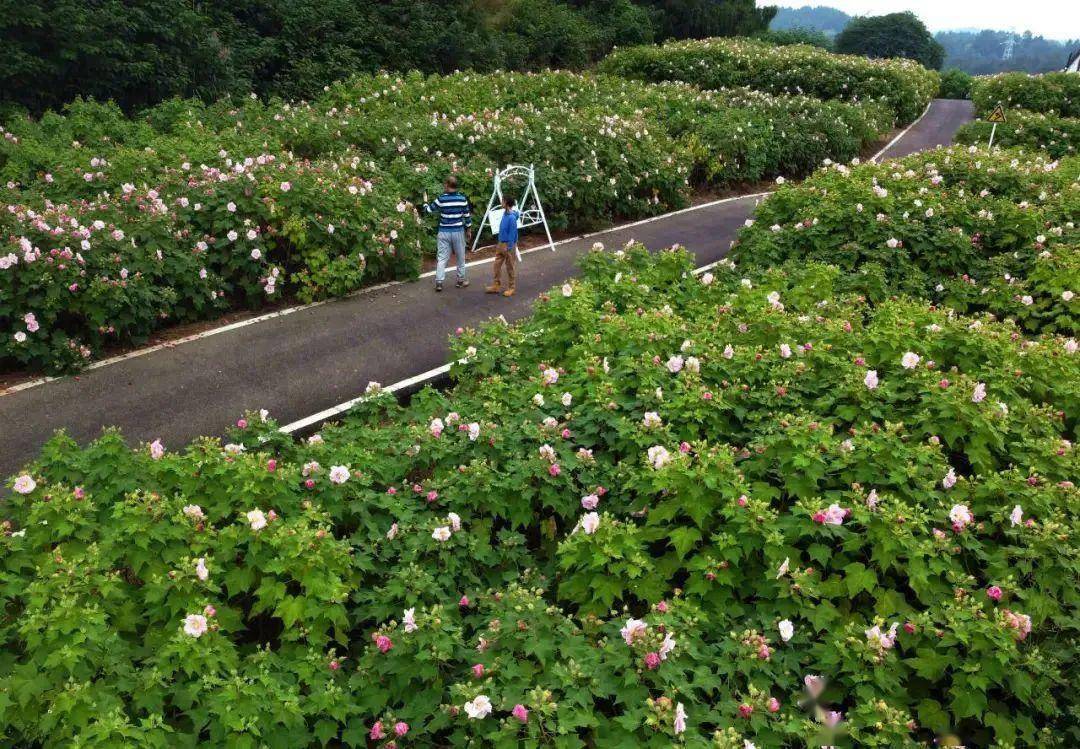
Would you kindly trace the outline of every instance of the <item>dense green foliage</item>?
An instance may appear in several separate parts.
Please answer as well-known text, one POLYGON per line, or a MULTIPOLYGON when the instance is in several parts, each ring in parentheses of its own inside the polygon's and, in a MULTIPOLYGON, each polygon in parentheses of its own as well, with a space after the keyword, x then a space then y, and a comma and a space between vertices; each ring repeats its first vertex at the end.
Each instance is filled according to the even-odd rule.
POLYGON ((723 36, 743 36, 767 29, 777 9, 773 7, 757 7, 757 2, 744 0, 642 0, 642 4, 651 7, 659 39, 697 38, 723 36))
POLYGON ((940 98, 961 99, 969 99, 971 95, 971 90, 974 80, 971 75, 957 68, 952 68, 941 73, 940 98))
POLYGON ((110 345, 136 343, 160 325, 210 316, 230 306, 252 307, 283 296, 308 301, 347 293, 372 280, 416 275, 427 241, 414 209, 425 193, 436 194, 445 175, 457 172, 468 196, 483 201, 494 170, 508 163, 536 163, 548 214, 556 227, 586 228, 683 207, 693 186, 723 187, 783 175, 806 175, 826 158, 851 159, 890 128, 891 116, 883 107, 737 90, 706 93, 684 83, 653 85, 613 78, 553 72, 540 74, 361 76, 333 86, 309 103, 293 104, 247 98, 206 105, 194 100, 171 100, 130 119, 113 106, 77 101, 62 114, 12 123, 0 144, 0 318, 6 320, 0 346, 2 364, 73 370, 110 345))
POLYGON ((1059 71, 1063 68, 1070 53, 1080 46, 1080 38, 1066 41, 1049 39, 1027 32, 1020 34, 1003 31, 982 30, 977 32, 965 31, 938 32, 934 37, 945 49, 945 67, 955 67, 974 75, 983 75, 1011 71, 1021 71, 1032 73, 1059 71), (1007 48, 1011 53, 1006 55, 1007 48))
MULTIPOLYGON (((205 439, 175 453, 156 443, 131 451, 113 434, 84 449, 58 436, 15 482, 0 532, 0 720, 11 746, 419 746, 686 747, 925 746, 950 731, 968 745, 1075 746, 1080 624, 1076 418, 1080 397, 1080 362, 1075 339, 1028 336, 991 297, 976 318, 925 301, 852 295, 850 272, 797 258, 775 269, 736 268, 728 262, 698 276, 684 250, 650 254, 632 245, 618 252, 593 251, 583 262, 583 278, 542 297, 531 317, 512 327, 497 322, 460 336, 453 345, 455 389, 422 393, 403 409, 377 388, 345 421, 298 445, 281 436, 263 413, 241 419, 226 445, 205 439)), ((991 190, 997 210, 1012 218, 1051 188, 1072 189, 1061 174, 957 150, 892 165, 891 196, 903 179, 926 188, 927 203, 991 190)), ((1076 227, 1011 222, 985 234, 986 254, 1054 254, 1076 246, 1076 227)), ((807 218, 786 187, 762 209, 786 228, 807 218)), ((866 168, 823 177, 804 190, 822 203, 821 184, 848 180, 875 206, 866 168)), ((850 234, 827 203, 805 232, 850 234)), ((908 241, 939 223, 920 214, 904 220, 908 241)), ((941 264, 965 265, 970 255, 956 244, 943 244, 941 264)))
POLYGON ((863 55, 873 58, 903 58, 915 60, 927 68, 940 69, 944 58, 944 49, 933 37, 921 20, 910 11, 876 16, 855 17, 834 40, 834 47, 838 52, 863 55))
POLYGON ((778 47, 756 41, 714 39, 671 43, 660 46, 644 46, 617 50, 600 62, 600 70, 613 74, 650 81, 681 80, 707 88, 746 86, 775 93, 802 93, 820 98, 882 102, 891 107, 899 123, 906 124, 919 116, 937 92, 939 75, 909 60, 868 60, 861 57, 831 54, 819 49, 802 45, 778 47))
MULTIPOLYGON (((1003 147, 1019 147, 1027 150, 1038 149, 1047 152, 1053 159, 1076 155, 1080 137, 1080 118, 1061 117, 1023 110, 1014 110, 1007 113, 1007 122, 998 125, 994 133, 994 144, 1003 147)), ((988 143, 992 128, 992 124, 980 119, 963 126, 956 135, 957 143, 984 145, 988 143)))
POLYGON ((1067 117, 1080 117, 1080 75, 1059 72, 1033 76, 1022 73, 1008 73, 975 79, 972 89, 972 97, 977 113, 986 114, 999 104, 1007 108, 1025 109, 1045 114, 1067 117))
POLYGON ((127 111, 177 96, 212 100, 227 94, 306 98, 314 95, 325 85, 355 73, 413 69, 445 73, 468 68, 483 70, 583 66, 617 44, 638 44, 658 38, 752 34, 767 28, 773 9, 756 9, 753 0, 353 0, 72 0, 0 1, 0 46, 4 51, 4 65, 0 67, 0 116, 12 102, 37 113, 61 106, 79 96, 116 101, 127 111))
POLYGON ((0 43, 4 58, 0 70, 0 103, 15 103, 36 111, 59 106, 79 96, 118 100, 134 108, 175 95, 213 97, 248 85, 245 72, 232 65, 232 40, 223 36, 201 5, 181 0, 43 0, 39 2, 1 1, 0 6, 0 43))
POLYGON ((910 159, 902 167, 889 163, 851 168, 835 164, 798 186, 783 188, 758 209, 753 226, 743 230, 734 256, 744 264, 767 266, 796 259, 832 263, 848 272, 843 289, 880 302, 898 293, 922 297, 966 314, 990 312, 1014 320, 1022 329, 1033 332, 1056 331, 1072 335, 1080 328, 1080 247, 1075 222, 1080 215, 1080 159, 1052 162, 1044 154, 988 153, 984 150, 953 148, 910 159))

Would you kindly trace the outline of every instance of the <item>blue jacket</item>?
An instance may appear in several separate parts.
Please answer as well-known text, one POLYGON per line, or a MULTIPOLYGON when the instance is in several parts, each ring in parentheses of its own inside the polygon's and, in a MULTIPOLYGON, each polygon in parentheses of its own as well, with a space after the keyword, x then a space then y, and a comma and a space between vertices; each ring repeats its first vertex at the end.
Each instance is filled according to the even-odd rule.
POLYGON ((435 200, 428 204, 424 205, 425 212, 429 214, 439 212, 439 232, 457 232, 472 227, 471 208, 468 198, 460 192, 456 191, 442 194, 435 200))
POLYGON ((517 210, 512 209, 505 212, 501 220, 499 231, 498 241, 512 247, 517 244, 519 235, 518 226, 518 222, 519 214, 517 210))

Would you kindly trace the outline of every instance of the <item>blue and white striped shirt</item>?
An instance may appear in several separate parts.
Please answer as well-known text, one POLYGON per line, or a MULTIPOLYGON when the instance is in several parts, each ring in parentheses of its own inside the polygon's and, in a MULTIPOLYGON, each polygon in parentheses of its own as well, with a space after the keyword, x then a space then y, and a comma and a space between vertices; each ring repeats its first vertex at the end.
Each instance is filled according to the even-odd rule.
POLYGON ((453 232, 463 230, 472 226, 471 209, 468 198, 459 191, 443 193, 434 201, 424 206, 425 212, 429 214, 439 212, 439 232, 453 232))

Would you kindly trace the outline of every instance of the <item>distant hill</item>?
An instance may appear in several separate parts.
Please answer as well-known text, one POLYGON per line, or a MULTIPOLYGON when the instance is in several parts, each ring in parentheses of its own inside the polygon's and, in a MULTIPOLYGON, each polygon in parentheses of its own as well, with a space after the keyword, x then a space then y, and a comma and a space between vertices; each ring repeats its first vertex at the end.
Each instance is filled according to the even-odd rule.
POLYGON ((934 36, 945 48, 946 56, 943 68, 958 68, 975 75, 1015 70, 1036 73, 1059 70, 1064 67, 1070 55, 1080 44, 1080 40, 1060 42, 1033 35, 1029 32, 1018 34, 1002 31, 982 30, 977 32, 963 31, 940 32, 934 36), (1007 46, 1011 38, 1011 49, 1007 46))
MULTIPOLYGON (((1063 42, 1032 35, 1029 31, 1019 35, 1011 32, 970 28, 939 32, 934 37, 945 48, 946 54, 943 69, 958 68, 974 75, 987 74, 1015 70, 1033 73, 1060 70, 1065 66, 1070 54, 1080 46, 1080 39, 1063 42), (1011 37, 1012 41, 1011 50, 1006 44, 1011 37)), ((800 28, 821 32, 830 38, 836 36, 853 17, 838 9, 826 6, 805 6, 796 8, 780 7, 769 28, 778 31, 800 28)))
POLYGON ((780 7, 770 26, 770 30, 782 30, 800 28, 820 31, 831 37, 836 36, 853 17, 838 9, 825 6, 811 6, 807 5, 799 8, 780 7))

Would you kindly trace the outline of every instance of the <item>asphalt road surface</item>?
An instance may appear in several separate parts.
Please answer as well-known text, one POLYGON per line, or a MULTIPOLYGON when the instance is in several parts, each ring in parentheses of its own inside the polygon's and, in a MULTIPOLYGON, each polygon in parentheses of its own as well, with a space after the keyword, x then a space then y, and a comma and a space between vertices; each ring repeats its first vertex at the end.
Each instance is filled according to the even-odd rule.
MULTIPOLYGON (((610 249, 633 239, 657 249, 680 243, 695 253, 699 266, 722 258, 759 199, 750 197, 665 216, 647 223, 616 229, 597 237, 561 244, 557 252, 539 251, 526 255, 519 267, 518 294, 510 300, 482 292, 491 275, 490 263, 470 268, 471 287, 457 290, 450 281, 442 294, 433 294, 431 279, 398 284, 191 341, 0 396, 0 477, 11 475, 31 459, 55 430, 62 429, 81 442, 95 438, 105 426, 119 426, 131 444, 160 438, 168 448, 178 448, 199 435, 219 435, 246 409, 265 408, 284 425, 358 396, 370 380, 390 384, 442 365, 446 360, 448 335, 458 326, 472 325, 502 313, 509 321, 528 314, 535 296, 576 273, 575 260, 599 239, 610 249)), ((936 99, 925 116, 883 154, 884 159, 950 143, 958 127, 973 117, 970 102, 936 99)))

